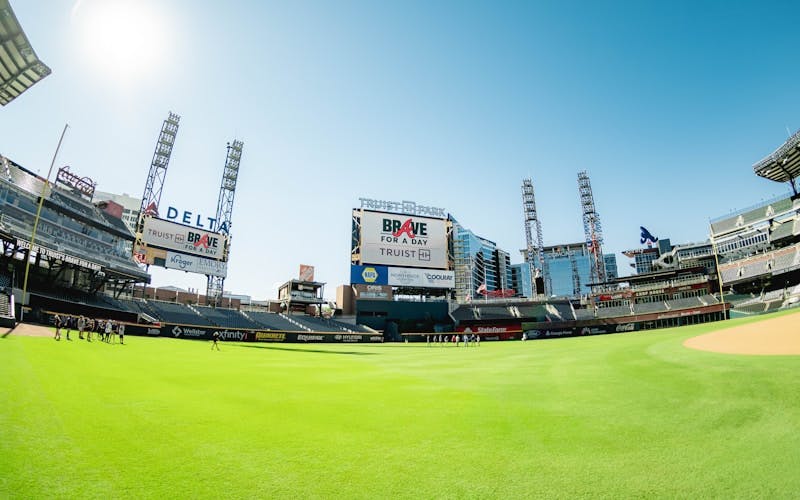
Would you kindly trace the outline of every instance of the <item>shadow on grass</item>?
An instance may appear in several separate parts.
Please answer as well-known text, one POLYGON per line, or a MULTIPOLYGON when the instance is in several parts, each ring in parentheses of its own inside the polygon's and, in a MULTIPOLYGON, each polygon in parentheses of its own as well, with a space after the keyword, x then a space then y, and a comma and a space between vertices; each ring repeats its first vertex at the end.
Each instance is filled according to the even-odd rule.
POLYGON ((4 333, 2 334, 1 338, 5 338, 8 336, 16 329, 17 325, 16 323, 14 326, 4 333))
POLYGON ((286 351, 329 354, 348 355, 374 355, 378 353, 350 351, 338 351, 319 349, 307 349, 269 345, 265 345, 257 344, 259 345, 244 344, 238 346, 245 348, 266 349, 286 351))

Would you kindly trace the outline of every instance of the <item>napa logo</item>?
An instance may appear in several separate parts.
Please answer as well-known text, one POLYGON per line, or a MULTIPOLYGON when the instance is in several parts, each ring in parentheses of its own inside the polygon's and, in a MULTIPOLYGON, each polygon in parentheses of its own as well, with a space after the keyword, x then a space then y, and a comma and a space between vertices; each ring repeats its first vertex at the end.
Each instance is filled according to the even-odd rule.
POLYGON ((362 272, 362 277, 366 283, 374 283, 378 278, 378 274, 377 270, 373 267, 365 267, 362 272))

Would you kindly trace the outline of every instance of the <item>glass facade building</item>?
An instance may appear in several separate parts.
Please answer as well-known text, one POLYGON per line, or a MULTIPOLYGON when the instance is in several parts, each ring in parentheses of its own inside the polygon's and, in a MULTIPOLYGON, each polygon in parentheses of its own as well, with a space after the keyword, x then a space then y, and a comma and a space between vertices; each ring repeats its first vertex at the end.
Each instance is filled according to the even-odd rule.
MULTIPOLYGON (((570 297, 584 295, 591 292, 589 285, 592 281, 592 256, 584 242, 543 247, 545 288, 550 296, 570 297)), ((616 279, 618 275, 616 256, 612 254, 605 254, 603 257, 608 280, 616 279)))
POLYGON ((531 268, 527 263, 511 264, 512 274, 512 281, 511 286, 515 291, 517 297, 532 297, 533 293, 531 281, 531 268))
POLYGON ((467 300, 480 296, 476 291, 481 285, 485 285, 487 291, 491 291, 512 288, 512 269, 509 253, 501 249, 492 241, 477 235, 462 226, 451 216, 450 220, 453 224, 453 244, 455 267, 455 280, 456 296, 458 300, 467 300))

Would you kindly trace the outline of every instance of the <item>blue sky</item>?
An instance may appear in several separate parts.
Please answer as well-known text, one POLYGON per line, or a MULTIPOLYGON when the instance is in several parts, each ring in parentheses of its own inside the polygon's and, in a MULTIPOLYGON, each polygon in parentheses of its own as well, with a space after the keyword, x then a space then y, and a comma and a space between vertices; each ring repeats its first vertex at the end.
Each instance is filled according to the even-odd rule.
MULTIPOLYGON (((786 19, 795 10, 791 2, 533 2, 215 2, 180 0, 12 0, 12 6, 36 52, 54 73, 0 111, 0 153, 45 176, 63 125, 70 124, 57 164, 96 181, 100 190, 141 196, 160 125, 170 110, 183 117, 163 190, 162 204, 211 215, 215 210, 227 141, 243 139, 244 149, 233 214, 233 244, 225 290, 261 299, 276 297, 276 285, 297 276, 299 264, 313 264, 329 298, 349 279, 350 213, 360 197, 415 202, 445 208, 465 226, 511 252, 515 263, 524 244, 521 179, 532 177, 546 245, 583 241, 576 172, 588 170, 605 235, 605 251, 616 253, 622 271, 629 261, 618 252, 640 246, 638 226, 644 225, 655 235, 678 243, 706 241, 709 219, 789 191, 787 186, 755 177, 751 167, 800 127, 796 30, 787 29, 786 19)), ((154 284, 206 289, 205 276, 151 268, 154 284)))

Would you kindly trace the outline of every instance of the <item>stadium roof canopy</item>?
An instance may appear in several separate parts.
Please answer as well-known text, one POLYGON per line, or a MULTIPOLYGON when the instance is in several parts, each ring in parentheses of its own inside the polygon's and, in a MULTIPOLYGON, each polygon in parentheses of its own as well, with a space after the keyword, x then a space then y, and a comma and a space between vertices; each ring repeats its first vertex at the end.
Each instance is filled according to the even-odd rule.
POLYGON ((8 0, 0 0, 0 105, 4 106, 39 81, 51 73, 51 69, 39 60, 12 10, 8 0))
POLYGON ((757 175, 776 182, 790 182, 796 194, 794 180, 800 177, 800 129, 774 152, 754 165, 754 171, 757 175))

